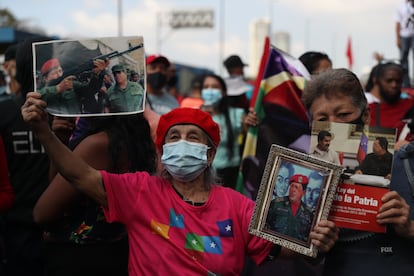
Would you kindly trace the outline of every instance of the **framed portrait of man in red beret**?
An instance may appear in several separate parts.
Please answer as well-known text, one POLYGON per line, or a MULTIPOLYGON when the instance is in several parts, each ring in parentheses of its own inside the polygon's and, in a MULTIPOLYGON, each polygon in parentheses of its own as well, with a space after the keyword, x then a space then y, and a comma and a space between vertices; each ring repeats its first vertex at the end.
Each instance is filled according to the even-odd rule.
POLYGON ((311 243, 309 235, 313 227, 322 219, 327 219, 337 185, 343 170, 342 166, 313 156, 276 145, 272 145, 257 196, 255 208, 249 228, 249 232, 280 245, 308 256, 316 257, 318 251, 311 243))

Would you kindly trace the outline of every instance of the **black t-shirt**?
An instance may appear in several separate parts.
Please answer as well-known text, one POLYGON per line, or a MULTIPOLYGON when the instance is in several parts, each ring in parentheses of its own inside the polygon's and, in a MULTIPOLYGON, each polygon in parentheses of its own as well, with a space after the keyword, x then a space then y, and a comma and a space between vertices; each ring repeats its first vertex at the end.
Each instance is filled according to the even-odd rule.
POLYGON ((374 153, 369 153, 358 168, 365 174, 372 175, 382 176, 384 177, 391 173, 392 162, 393 156, 390 152, 386 152, 383 156, 378 156, 374 153))
POLYGON ((21 106, 24 100, 19 96, 2 96, 0 99, 0 108, 1 112, 0 121, 0 131, 5 147, 9 171, 9 176, 15 197, 15 201, 10 211, 5 214, 6 221, 22 224, 33 224, 32 210, 37 200, 48 185, 49 160, 42 146, 28 126, 25 124, 21 115, 21 106))

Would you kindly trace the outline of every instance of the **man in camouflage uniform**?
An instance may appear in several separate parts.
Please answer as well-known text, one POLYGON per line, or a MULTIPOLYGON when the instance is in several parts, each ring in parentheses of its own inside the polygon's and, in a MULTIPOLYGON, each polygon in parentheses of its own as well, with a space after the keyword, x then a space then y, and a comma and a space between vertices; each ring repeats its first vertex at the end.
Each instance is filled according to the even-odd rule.
POLYGON ((290 179, 289 195, 285 197, 275 197, 270 204, 266 225, 268 229, 303 241, 307 241, 311 228, 313 218, 313 214, 310 208, 307 207, 301 200, 306 190, 306 186, 308 183, 308 177, 300 174, 295 174, 290 179))
POLYGON ((140 84, 136 82, 129 81, 126 70, 124 66, 120 64, 112 66, 112 72, 116 83, 108 89, 106 98, 107 100, 106 104, 107 112, 115 113, 120 112, 130 112, 139 111, 143 110, 143 104, 144 90, 140 84))

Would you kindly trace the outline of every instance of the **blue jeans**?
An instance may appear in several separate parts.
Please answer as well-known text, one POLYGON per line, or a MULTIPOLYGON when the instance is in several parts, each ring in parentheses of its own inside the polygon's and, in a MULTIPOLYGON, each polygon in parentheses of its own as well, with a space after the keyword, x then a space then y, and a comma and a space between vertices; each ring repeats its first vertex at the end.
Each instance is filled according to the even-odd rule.
POLYGON ((414 60, 414 36, 409 36, 411 37, 399 37, 401 38, 400 59, 401 65, 403 69, 404 74, 403 75, 403 87, 411 87, 411 84, 409 74, 409 64, 408 60, 410 49, 412 50, 413 58, 413 62, 414 60))

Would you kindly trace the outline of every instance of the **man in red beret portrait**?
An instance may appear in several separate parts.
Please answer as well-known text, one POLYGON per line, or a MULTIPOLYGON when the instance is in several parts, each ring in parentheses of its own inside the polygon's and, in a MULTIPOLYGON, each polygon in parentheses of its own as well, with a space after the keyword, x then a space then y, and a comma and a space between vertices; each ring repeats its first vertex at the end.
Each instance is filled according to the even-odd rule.
POLYGON ((99 108, 95 95, 97 91, 99 91, 103 81, 104 71, 108 63, 108 61, 98 59, 93 61, 94 67, 87 79, 82 81, 71 75, 64 77, 64 73, 58 58, 51 58, 43 63, 40 70, 42 88, 38 90, 42 94, 42 98, 48 103, 48 109, 51 113, 58 114, 70 114, 93 113, 103 113, 103 104, 99 108))
POLYGON ((307 176, 300 174, 295 174, 290 178, 289 191, 288 196, 282 197, 277 197, 271 201, 266 222, 267 229, 281 233, 303 241, 307 241, 312 224, 313 216, 312 210, 302 202, 302 198, 305 194, 307 185, 309 181, 307 176))

